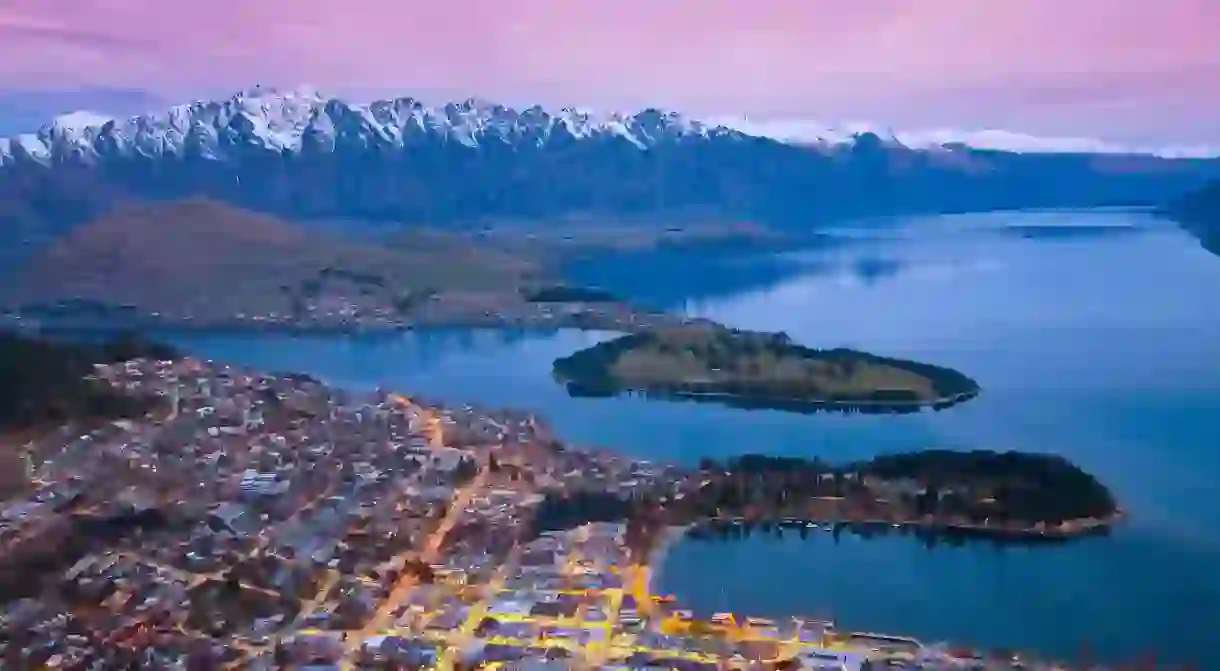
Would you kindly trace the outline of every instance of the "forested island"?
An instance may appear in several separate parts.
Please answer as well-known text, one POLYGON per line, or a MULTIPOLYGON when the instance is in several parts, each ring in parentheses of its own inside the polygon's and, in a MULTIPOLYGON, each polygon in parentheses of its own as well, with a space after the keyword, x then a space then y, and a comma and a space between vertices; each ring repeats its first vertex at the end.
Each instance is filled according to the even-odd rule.
POLYGON ((679 497, 663 492, 625 497, 609 492, 553 493, 538 508, 535 524, 544 529, 569 527, 588 521, 626 520, 652 527, 690 526, 693 534, 713 535, 734 527, 757 525, 798 526, 824 524, 858 528, 909 528, 925 534, 1021 541, 1060 539, 1106 531, 1122 514, 1110 490, 1076 465, 1057 455, 1017 452, 933 450, 881 456, 869 460, 836 465, 814 459, 746 455, 725 461, 705 459, 678 482, 679 497))
POLYGON ((713 325, 692 325, 639 332, 607 341, 555 361, 552 374, 573 396, 609 396, 634 392, 652 396, 719 403, 748 408, 765 408, 804 412, 831 410, 874 412, 914 412, 926 407, 941 409, 973 398, 979 391, 978 383, 956 370, 924 363, 883 357, 844 348, 820 350, 793 343, 785 334, 735 330, 713 325))

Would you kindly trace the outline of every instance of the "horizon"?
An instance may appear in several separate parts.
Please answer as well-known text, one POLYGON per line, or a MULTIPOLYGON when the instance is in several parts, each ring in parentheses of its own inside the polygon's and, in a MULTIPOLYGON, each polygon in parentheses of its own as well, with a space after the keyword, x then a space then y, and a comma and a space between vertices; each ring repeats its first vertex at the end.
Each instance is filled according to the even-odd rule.
MULTIPOLYGON (((698 116, 681 110, 665 109, 696 121, 794 145, 828 145, 850 141, 855 136, 870 133, 913 149, 927 149, 963 143, 973 148, 1021 153, 1085 153, 1143 155, 1174 159, 1220 158, 1220 144, 1169 144, 1165 145, 1125 143, 1099 136, 1056 136, 1036 135, 1005 128, 950 128, 946 127, 904 128, 863 120, 831 121, 792 118, 762 119, 745 116, 698 116)), ((196 103, 266 96, 313 97, 322 102, 336 99, 352 106, 367 106, 379 100, 412 98, 429 107, 437 108, 450 103, 475 102, 499 106, 498 101, 477 95, 456 99, 428 99, 405 92, 370 98, 338 96, 311 84, 284 87, 253 84, 223 95, 187 97, 178 101, 159 101, 159 106, 139 111, 116 114, 90 109, 66 110, 37 121, 35 126, 22 129, 7 129, 3 115, 4 105, 0 99, 0 140, 40 133, 56 122, 68 127, 98 127, 111 120, 121 121, 148 116, 162 116, 174 107, 196 103)), ((549 112, 569 110, 594 116, 634 115, 648 108, 607 110, 578 105, 542 106, 549 112)), ((525 106, 503 105, 518 112, 525 106)))
POLYGON ((556 0, 518 0, 507 18, 503 7, 484 0, 466 0, 452 10, 374 0, 351 0, 342 12, 309 0, 295 4, 287 17, 274 8, 219 0, 189 22, 163 20, 165 5, 147 0, 60 0, 52 12, 44 1, 14 0, 0 15, 0 123, 80 110, 120 116, 167 106, 176 100, 219 97, 255 82, 283 86, 309 81, 343 99, 381 98, 407 91, 424 100, 463 100, 474 95, 515 107, 577 104, 600 110, 661 107, 699 118, 736 117, 766 123, 863 122, 882 128, 996 130, 1038 138, 1102 139, 1116 145, 1142 147, 1220 147, 1220 120, 1210 113, 1220 102, 1220 48, 1204 26, 1220 24, 1220 4, 1204 0, 1115 4, 1084 0, 1067 5, 1044 0, 979 4, 965 0, 931 0, 916 4, 882 0, 868 6, 847 3, 748 5, 728 0, 677 0, 662 4, 631 0, 561 3, 556 0))

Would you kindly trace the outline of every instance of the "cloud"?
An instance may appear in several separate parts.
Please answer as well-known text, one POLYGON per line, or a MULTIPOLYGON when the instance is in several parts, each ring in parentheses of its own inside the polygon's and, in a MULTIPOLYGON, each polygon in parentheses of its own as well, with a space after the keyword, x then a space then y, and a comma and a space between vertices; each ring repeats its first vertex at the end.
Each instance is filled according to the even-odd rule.
POLYGON ((146 51, 157 47, 159 43, 153 40, 136 37, 65 26, 22 24, 0 20, 0 41, 10 40, 14 43, 50 43, 101 50, 129 50, 146 51))
POLYGON ((451 0, 447 3, 401 0, 305 0, 283 3, 242 0, 5 0, 0 8, 0 86, 69 88, 89 85, 140 88, 182 98, 234 90, 256 83, 289 87, 308 81, 336 94, 366 97, 397 94, 452 98, 478 96, 514 104, 572 104, 604 109, 666 106, 698 114, 744 114, 807 118, 876 118, 907 126, 1019 126, 1037 134, 1071 135, 1100 126, 1124 136, 1170 135, 1187 138, 1220 131, 1209 110, 1220 104, 1220 47, 1210 26, 1220 25, 1220 3, 1213 0, 868 0, 511 0, 451 0))

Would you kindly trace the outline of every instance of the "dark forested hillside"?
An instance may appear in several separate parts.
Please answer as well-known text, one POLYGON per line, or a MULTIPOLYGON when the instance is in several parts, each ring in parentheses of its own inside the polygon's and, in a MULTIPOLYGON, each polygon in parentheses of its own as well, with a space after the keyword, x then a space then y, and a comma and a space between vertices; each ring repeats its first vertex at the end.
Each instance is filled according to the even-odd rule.
POLYGON ((169 347, 142 342, 132 337, 124 336, 102 344, 83 344, 46 341, 8 333, 0 332, 0 420, 0 431, 23 429, 42 424, 79 419, 121 417, 141 414, 149 408, 150 400, 124 395, 86 379, 94 363, 108 363, 142 357, 175 358, 178 354, 169 347))
POLYGON ((1220 181, 1216 181, 1202 189, 1192 192, 1171 204, 1165 211, 1179 222, 1189 231, 1198 237, 1202 245, 1214 254, 1220 255, 1220 181))

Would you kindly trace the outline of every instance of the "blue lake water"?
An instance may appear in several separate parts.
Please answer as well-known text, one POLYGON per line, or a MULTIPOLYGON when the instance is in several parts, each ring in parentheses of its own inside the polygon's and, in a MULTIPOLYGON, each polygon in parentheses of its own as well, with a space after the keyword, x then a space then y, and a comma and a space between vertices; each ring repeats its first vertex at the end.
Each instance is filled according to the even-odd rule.
POLYGON ((1220 261, 1168 222, 1129 212, 973 214, 842 227, 836 242, 809 250, 744 259, 676 257, 670 252, 589 262, 574 270, 578 276, 630 296, 753 329, 782 330, 806 345, 850 347, 956 367, 981 383, 982 396, 945 412, 900 416, 797 415, 635 399, 570 399, 550 379, 550 362, 606 336, 568 332, 551 335, 442 331, 378 338, 192 335, 178 342, 198 354, 269 369, 309 371, 337 384, 368 388, 379 384, 452 400, 532 408, 547 416, 564 437, 579 444, 611 446, 641 457, 685 461, 749 451, 846 459, 930 447, 1042 450, 1063 453, 1112 487, 1132 517, 1115 535, 1049 548, 998 549, 988 545, 926 548, 910 539, 762 538, 730 543, 682 542, 668 553, 660 585, 694 606, 763 614, 832 613, 844 626, 1068 656, 1087 643, 1099 657, 1121 657, 1155 648, 1160 659, 1206 664, 1220 617, 1220 363, 1220 261))

